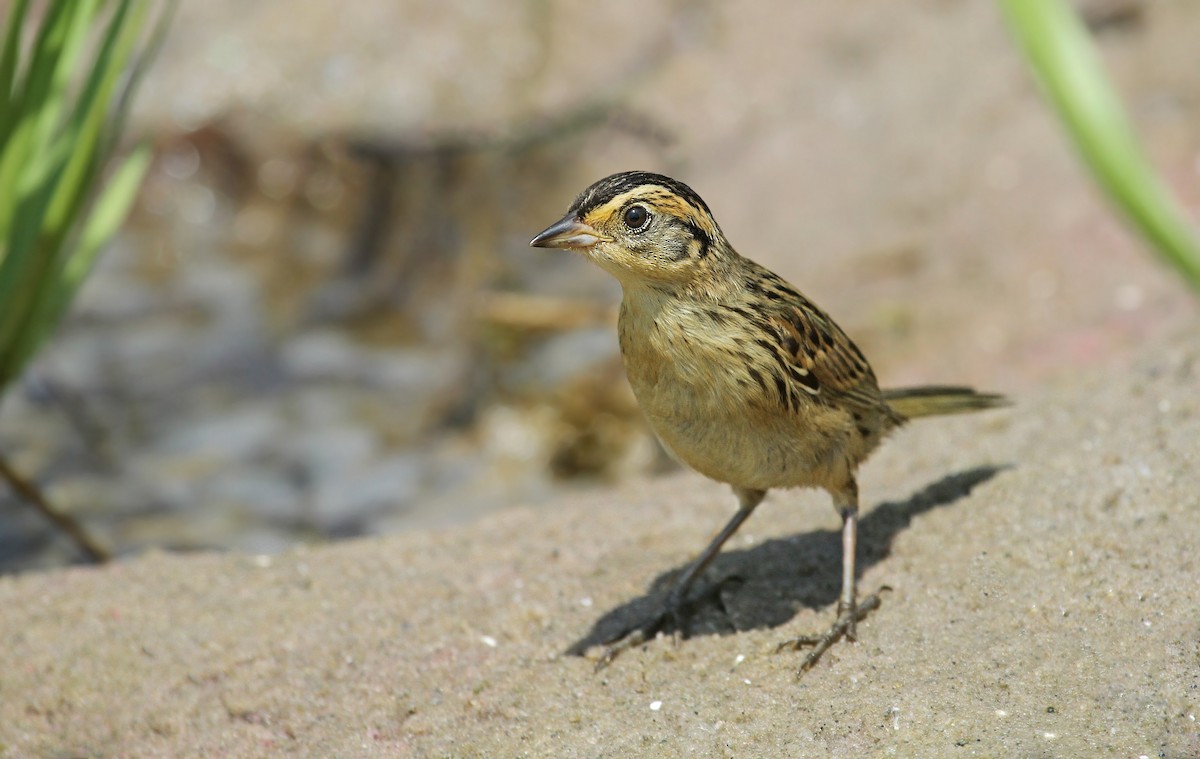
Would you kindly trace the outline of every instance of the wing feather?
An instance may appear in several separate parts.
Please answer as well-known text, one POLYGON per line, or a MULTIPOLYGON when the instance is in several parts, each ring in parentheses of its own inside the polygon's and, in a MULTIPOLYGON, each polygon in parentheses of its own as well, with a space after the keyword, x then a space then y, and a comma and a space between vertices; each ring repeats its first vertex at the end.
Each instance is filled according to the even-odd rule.
POLYGON ((795 388, 818 399, 866 408, 881 406, 880 392, 874 372, 860 350, 838 325, 814 304, 780 278, 767 270, 762 268, 762 279, 747 285, 755 294, 765 296, 765 302, 770 304, 765 315, 769 330, 776 338, 776 349, 782 360, 784 369, 795 388))

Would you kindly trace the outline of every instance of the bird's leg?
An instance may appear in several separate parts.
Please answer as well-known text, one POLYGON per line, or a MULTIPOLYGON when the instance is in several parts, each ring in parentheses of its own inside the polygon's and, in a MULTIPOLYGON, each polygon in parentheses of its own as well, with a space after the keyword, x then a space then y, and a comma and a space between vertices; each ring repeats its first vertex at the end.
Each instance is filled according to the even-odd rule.
POLYGON ((737 512, 694 561, 690 563, 681 575, 676 579, 664 601, 646 621, 628 628, 606 641, 608 645, 596 663, 597 670, 607 666, 623 651, 639 645, 657 634, 677 613, 684 602, 690 586, 715 558, 723 545, 740 527, 764 498, 766 491, 735 488, 735 492, 739 499, 739 508, 737 512))
POLYGON ((857 487, 854 485, 849 496, 843 495, 834 501, 842 521, 842 589, 838 607, 838 620, 847 619, 849 623, 844 633, 848 639, 854 642, 857 638, 856 575, 857 512, 858 510, 857 487))
POLYGON ((833 493, 835 505, 843 520, 842 533, 842 589, 838 605, 838 617, 832 626, 822 635, 802 636, 782 643, 777 650, 812 647, 800 668, 801 674, 812 668, 827 649, 844 637, 852 641, 856 640, 856 623, 881 604, 877 593, 868 596, 858 603, 856 593, 856 574, 855 569, 858 499, 856 483, 852 480, 848 485, 833 493))

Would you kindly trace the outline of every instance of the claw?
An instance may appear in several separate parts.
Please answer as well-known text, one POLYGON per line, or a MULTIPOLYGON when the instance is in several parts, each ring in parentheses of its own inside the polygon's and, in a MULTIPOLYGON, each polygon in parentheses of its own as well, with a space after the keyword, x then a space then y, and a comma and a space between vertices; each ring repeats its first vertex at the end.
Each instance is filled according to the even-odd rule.
MULTIPOLYGON (((612 663, 620 653, 640 645, 650 639, 667 626, 668 622, 675 622, 677 608, 672 608, 668 605, 647 622, 638 627, 628 628, 621 633, 606 641, 606 647, 597 661, 593 671, 598 672, 612 663)), ((680 634, 676 627, 676 635, 680 634)))
MULTIPOLYGON (((881 605, 879 593, 867 596, 855 606, 844 608, 839 603, 839 614, 837 619, 824 634, 800 636, 783 642, 776 647, 777 653, 786 649, 799 650, 806 647, 812 648, 802 663, 798 674, 802 675, 814 667, 822 655, 837 642, 843 638, 853 641, 856 623, 881 605)), ((891 589, 885 586, 880 589, 880 593, 891 589)))
POLYGON ((656 613, 640 625, 627 627, 623 631, 603 642, 606 646, 595 666, 595 671, 599 671, 613 662, 622 652, 640 645, 653 638, 664 630, 670 630, 673 644, 677 647, 681 646, 686 634, 684 620, 690 617, 698 606, 717 597, 728 580, 741 580, 732 576, 701 591, 693 598, 685 599, 674 593, 670 594, 656 613))
POLYGON ((594 667, 594 672, 599 672, 613 662, 621 652, 645 642, 646 636, 643 630, 639 628, 629 633, 622 638, 607 646, 597 661, 594 667))

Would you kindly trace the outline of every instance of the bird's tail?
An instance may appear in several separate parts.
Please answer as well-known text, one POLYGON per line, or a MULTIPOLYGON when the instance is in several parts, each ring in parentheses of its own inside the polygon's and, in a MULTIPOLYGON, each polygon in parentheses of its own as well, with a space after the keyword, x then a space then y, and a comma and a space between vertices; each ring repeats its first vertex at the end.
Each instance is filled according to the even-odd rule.
POLYGON ((882 397, 895 412, 907 419, 929 416, 963 413, 1009 405, 1010 401, 1004 396, 998 394, 980 393, 968 387, 948 386, 924 386, 920 387, 882 390, 882 397))

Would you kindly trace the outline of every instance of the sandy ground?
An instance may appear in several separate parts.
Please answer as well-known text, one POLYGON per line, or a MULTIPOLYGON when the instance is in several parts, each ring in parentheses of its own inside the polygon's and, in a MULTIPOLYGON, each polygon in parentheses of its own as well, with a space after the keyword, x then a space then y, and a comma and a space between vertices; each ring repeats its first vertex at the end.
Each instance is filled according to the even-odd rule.
POLYGON ((694 474, 677 475, 533 509, 508 511, 464 527, 350 542, 263 558, 241 555, 153 555, 118 565, 0 579, 0 754, 7 756, 819 756, 1195 756, 1200 754, 1199 481, 1196 440, 1200 438, 1200 340, 1191 337, 1148 349, 1136 366, 1065 380, 1003 412, 913 424, 863 469, 862 585, 892 587, 881 609, 860 626, 860 643, 838 647, 800 680, 795 653, 773 654, 776 641, 828 623, 838 585, 836 516, 819 493, 776 492, 708 573, 709 590, 679 647, 661 638, 596 675, 590 660, 562 653, 643 605, 665 572, 680 567, 732 510, 728 493, 694 474))

